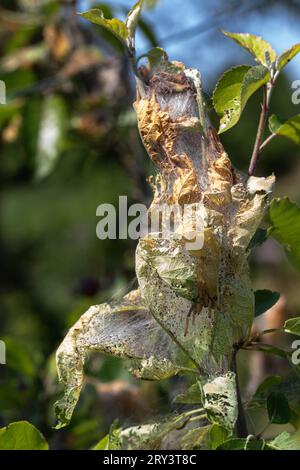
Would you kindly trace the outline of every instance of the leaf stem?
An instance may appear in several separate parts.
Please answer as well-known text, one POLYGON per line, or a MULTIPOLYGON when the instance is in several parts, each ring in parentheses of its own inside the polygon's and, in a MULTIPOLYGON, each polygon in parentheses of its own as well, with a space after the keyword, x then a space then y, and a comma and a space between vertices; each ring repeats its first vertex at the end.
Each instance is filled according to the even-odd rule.
POLYGON ((275 133, 273 133, 269 135, 261 145, 259 149, 260 154, 264 148, 278 135, 275 133))
POLYGON ((283 328, 274 328, 270 329, 264 330, 258 333, 249 341, 249 345, 251 345, 251 343, 256 342, 260 337, 264 335, 273 333, 278 332, 282 332, 284 331, 283 328))

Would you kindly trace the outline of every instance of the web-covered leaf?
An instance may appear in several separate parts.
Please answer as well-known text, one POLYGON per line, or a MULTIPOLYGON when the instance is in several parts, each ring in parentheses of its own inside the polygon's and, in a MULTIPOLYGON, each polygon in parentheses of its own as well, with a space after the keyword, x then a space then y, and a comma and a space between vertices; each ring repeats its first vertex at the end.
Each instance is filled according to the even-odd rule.
POLYGON ((221 426, 230 432, 232 432, 237 419, 237 407, 236 384, 235 373, 228 373, 217 377, 203 386, 204 404, 208 419, 213 423, 221 426))
POLYGON ((91 307, 71 329, 57 351, 57 367, 60 380, 64 386, 64 397, 55 404, 56 415, 59 421, 58 428, 68 424, 75 406, 79 397, 83 382, 83 367, 89 352, 100 352, 131 360, 135 375, 149 379, 161 379, 169 377, 179 372, 188 361, 166 333, 152 317, 143 305, 138 291, 133 291, 124 298, 121 304, 117 305, 104 304, 91 307))

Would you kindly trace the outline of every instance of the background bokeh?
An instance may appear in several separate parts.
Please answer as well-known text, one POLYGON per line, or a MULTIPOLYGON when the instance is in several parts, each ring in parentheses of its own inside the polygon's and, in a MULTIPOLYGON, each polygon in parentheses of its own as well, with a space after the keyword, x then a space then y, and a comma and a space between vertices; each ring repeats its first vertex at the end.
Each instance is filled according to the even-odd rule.
MULTIPOLYGON (((1 218, 0 247, 1 256, 0 281, 0 338, 7 344, 7 366, 0 366, 0 426, 22 419, 32 422, 44 433, 52 448, 87 449, 104 436, 113 420, 118 417, 123 425, 142 422, 172 408, 172 399, 185 385, 183 379, 174 379, 166 383, 137 382, 128 375, 121 361, 99 355, 91 358, 87 368, 86 385, 70 426, 62 431, 54 431, 53 404, 60 392, 55 371, 55 351, 68 329, 90 305, 120 297, 135 285, 133 242, 124 240, 101 241, 96 238, 96 207, 103 202, 117 204, 119 195, 127 195, 130 202, 148 202, 152 195, 145 181, 153 170, 140 143, 132 103, 134 99, 134 82, 121 47, 111 35, 79 18, 75 13, 93 6, 101 7, 107 16, 123 16, 133 2, 119 0, 107 2, 30 0, 0 0, 0 80, 6 81, 7 105, 0 105, 0 142, 1 218)), ((210 94, 220 74, 232 65, 253 63, 251 58, 221 33, 220 29, 263 35, 280 52, 299 41, 300 2, 295 0, 277 1, 255 1, 149 0, 137 35, 138 55, 157 44, 165 48, 172 59, 180 60, 201 70, 205 90, 210 94)), ((268 312, 261 321, 270 328, 289 316, 300 314, 299 275, 288 264, 280 247, 270 239, 252 255, 251 259, 254 287, 280 290, 282 297, 273 312, 268 312)), ((258 174, 267 175, 274 171, 277 178, 276 196, 286 195, 300 203, 300 149, 286 140, 274 139, 259 163, 258 174)), ((236 167, 246 171, 257 127, 260 98, 259 94, 252 98, 238 125, 222 136, 224 145, 236 167)), ((300 106, 291 103, 292 81, 300 79, 300 60, 298 56, 280 77, 272 103, 272 110, 284 118, 299 113, 300 106)), ((273 371, 288 374, 284 366, 247 353, 241 360, 245 396, 255 389, 260 380, 273 371)), ((277 344, 281 339, 275 336, 270 340, 277 344)))

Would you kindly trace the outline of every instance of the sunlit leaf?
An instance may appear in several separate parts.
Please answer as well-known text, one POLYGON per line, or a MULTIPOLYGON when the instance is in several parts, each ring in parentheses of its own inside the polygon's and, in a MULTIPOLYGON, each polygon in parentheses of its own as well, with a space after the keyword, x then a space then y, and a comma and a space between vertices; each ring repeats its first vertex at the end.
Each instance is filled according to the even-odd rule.
POLYGON ((239 45, 245 49, 254 57, 256 61, 261 63, 263 65, 268 66, 276 61, 276 54, 272 47, 269 43, 259 36, 257 36, 247 33, 234 33, 223 31, 226 36, 232 39, 239 45))
POLYGON ((271 226, 268 233, 273 236, 277 241, 283 245, 288 257, 299 271, 300 269, 300 209, 298 205, 292 202, 287 198, 279 199, 273 199, 270 206, 269 215, 271 226))
POLYGON ((218 82, 214 91, 213 98, 214 107, 216 111, 221 117, 219 133, 225 132, 234 126, 239 120, 246 104, 250 97, 260 88, 268 82, 270 75, 268 69, 262 65, 253 67, 244 65, 235 67, 224 73, 218 82))
POLYGON ((109 435, 107 435, 99 441, 92 449, 93 450, 109 450, 109 435))
POLYGON ((0 450, 48 450, 49 447, 48 444, 41 433, 34 426, 28 422, 24 421, 18 421, 10 424, 6 427, 0 429, 0 450))
POLYGON ((264 313, 271 308, 276 304, 280 297, 280 293, 267 290, 258 290, 254 292, 255 296, 255 317, 257 317, 262 314, 264 313))
POLYGON ((297 43, 279 55, 276 61, 277 69, 280 70, 284 68, 300 51, 300 43, 297 43))
POLYGON ((300 317, 296 317, 287 320, 284 325, 284 331, 295 335, 300 336, 300 317))
POLYGON ((92 9, 86 12, 78 13, 83 17, 93 23, 102 26, 112 33, 115 36, 125 45, 128 38, 128 30, 126 24, 122 21, 116 18, 110 19, 105 19, 103 12, 99 9, 92 9))
POLYGON ((128 32, 128 37, 133 38, 135 34, 135 32, 143 6, 144 0, 139 0, 132 8, 129 12, 126 18, 126 22, 125 22, 128 32))
POLYGON ((269 127, 271 132, 276 134, 287 138, 291 140, 298 145, 300 145, 300 114, 294 116, 285 121, 281 119, 277 116, 273 114, 269 119, 269 127))
POLYGON ((267 450, 267 446, 264 440, 260 439, 260 440, 256 439, 240 438, 233 438, 228 440, 222 444, 216 449, 219 450, 267 450))
POLYGON ((300 436, 299 432, 295 433, 296 434, 291 434, 287 432, 282 432, 284 433, 279 434, 276 438, 269 442, 269 444, 272 448, 282 450, 300 450, 300 436))
POLYGON ((282 393, 278 392, 272 392, 267 399, 267 407, 269 419, 271 423, 276 424, 285 424, 289 422, 290 418, 290 410, 288 402, 286 398, 282 393))

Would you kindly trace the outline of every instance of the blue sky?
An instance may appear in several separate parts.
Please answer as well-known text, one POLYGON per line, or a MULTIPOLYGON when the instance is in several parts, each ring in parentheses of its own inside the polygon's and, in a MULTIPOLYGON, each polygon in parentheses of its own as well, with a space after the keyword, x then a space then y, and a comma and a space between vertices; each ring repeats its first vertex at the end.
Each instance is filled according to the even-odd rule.
MULTIPOLYGON (((237 11, 226 11, 226 2, 194 0, 160 0, 155 8, 144 12, 144 18, 154 27, 157 37, 161 39, 160 45, 166 49, 171 59, 181 60, 189 66, 196 67, 200 70, 208 88, 212 87, 221 72, 230 65, 244 63, 252 63, 251 57, 228 39, 221 34, 220 28, 238 32, 247 32, 260 35, 270 42, 277 51, 281 52, 295 43, 300 42, 299 16, 289 13, 284 6, 284 2, 269 2, 270 6, 262 11, 253 10, 245 14, 237 15, 237 11), (221 4, 219 8, 227 12, 222 16, 213 16, 210 6, 221 4), (167 37, 200 25, 192 35, 184 34, 175 37, 167 37), (215 27, 207 32, 201 34, 201 29, 213 19, 215 27)), ((120 17, 124 16, 123 7, 130 8, 135 0, 109 0, 104 3, 112 6, 120 17)), ((300 78, 300 54, 286 69, 292 81, 300 78)), ((141 34, 138 34, 137 39, 138 53, 143 53, 149 46, 141 34)), ((83 0, 80 6, 81 12, 90 7, 91 1, 83 0)), ((245 10, 251 6, 251 2, 244 0, 245 10)))

